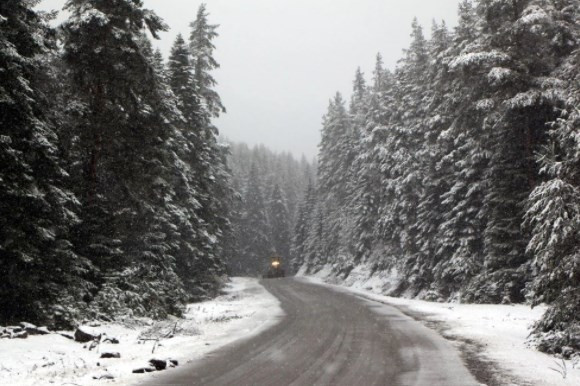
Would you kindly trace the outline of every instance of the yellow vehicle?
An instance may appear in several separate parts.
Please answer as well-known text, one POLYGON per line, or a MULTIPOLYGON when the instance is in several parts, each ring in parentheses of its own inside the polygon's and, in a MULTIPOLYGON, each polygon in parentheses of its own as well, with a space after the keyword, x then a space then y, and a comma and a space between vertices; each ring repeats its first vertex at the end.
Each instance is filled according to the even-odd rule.
POLYGON ((280 257, 272 257, 271 260, 268 270, 265 276, 267 278, 278 278, 283 277, 285 276, 285 272, 283 267, 282 262, 280 257))

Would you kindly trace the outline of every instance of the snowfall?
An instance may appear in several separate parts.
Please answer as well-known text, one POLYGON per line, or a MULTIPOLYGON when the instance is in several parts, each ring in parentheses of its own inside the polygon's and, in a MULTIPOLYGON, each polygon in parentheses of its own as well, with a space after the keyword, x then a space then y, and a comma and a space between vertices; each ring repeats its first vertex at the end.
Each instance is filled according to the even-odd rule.
MULTIPOLYGON (((240 339, 246 339, 256 335, 279 321, 283 314, 277 299, 263 288, 256 279, 244 278, 232 278, 223 295, 213 300, 189 305, 184 319, 178 319, 161 322, 142 320, 122 324, 102 323, 93 323, 92 330, 118 339, 120 344, 102 343, 90 351, 90 344, 78 343, 59 334, 37 335, 24 339, 0 339, 0 385, 130 385, 159 376, 161 372, 133 374, 132 370, 148 366, 149 359, 155 358, 163 360, 174 359, 181 365, 194 361, 214 350, 240 339), (121 359, 100 359, 102 353, 120 353, 121 359), (145 337, 162 337, 159 341, 138 339, 145 337)), ((69 331, 70 336, 75 332, 69 331)))
POLYGON ((340 291, 345 291, 360 297, 396 307, 408 315, 422 322, 429 327, 435 329, 461 351, 465 362, 475 361, 469 368, 478 367, 483 363, 487 371, 493 373, 486 375, 492 384, 510 386, 580 386, 580 364, 578 359, 564 361, 535 350, 528 341, 532 326, 547 309, 543 306, 532 307, 525 305, 487 305, 431 302, 383 295, 396 279, 389 273, 369 274, 371 268, 361 265, 351 272, 350 279, 346 281, 337 281, 329 267, 315 274, 307 277, 300 273, 301 279, 317 284, 328 286, 340 291))

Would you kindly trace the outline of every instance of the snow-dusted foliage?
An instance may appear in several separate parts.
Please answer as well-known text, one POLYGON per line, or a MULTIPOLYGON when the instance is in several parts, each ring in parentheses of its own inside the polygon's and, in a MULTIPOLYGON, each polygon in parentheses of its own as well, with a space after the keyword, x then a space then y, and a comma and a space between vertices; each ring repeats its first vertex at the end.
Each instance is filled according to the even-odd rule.
MULTIPOLYGON (((215 29, 198 29, 196 36, 205 38, 193 48, 182 40, 177 42, 167 69, 161 54, 153 51, 148 37, 168 28, 158 16, 143 7, 142 0, 68 0, 65 6, 69 13, 58 34, 43 23, 44 15, 34 12, 34 1, 9 0, 0 4, 0 255, 3 266, 0 272, 0 319, 8 323, 25 319, 54 326, 70 325, 81 318, 114 318, 118 315, 139 315, 157 318, 180 314, 186 300, 206 298, 215 294, 226 268, 221 253, 223 238, 229 227, 228 214, 231 192, 226 161, 227 150, 217 143, 217 130, 210 121, 216 114, 208 109, 204 94, 219 100, 211 82, 196 83, 196 79, 212 77, 207 73, 217 66, 211 50, 215 29), (191 60, 201 56, 214 65, 196 66, 191 60), (62 38, 59 51, 53 38, 62 38)), ((199 16, 206 25, 206 14, 202 6, 199 16)))
POLYGON ((43 82, 47 69, 46 56, 54 44, 53 33, 44 22, 43 17, 33 11, 34 1, 11 0, 0 2, 0 263, 0 320, 14 323, 25 319, 50 324, 62 324, 77 316, 83 304, 83 296, 95 288, 87 279, 93 270, 90 261, 76 253, 71 242, 71 228, 79 224, 79 202, 69 189, 69 177, 59 151, 60 140, 55 123, 48 117, 49 102, 44 93, 46 86, 43 82))
MULTIPOLYGON (((177 258, 178 273, 193 299, 213 295, 220 284, 219 276, 225 271, 224 263, 220 261, 222 252, 222 242, 230 228, 227 212, 233 193, 229 186, 229 172, 225 158, 229 149, 218 144, 217 130, 210 121, 213 114, 203 100, 203 93, 210 94, 219 100, 219 96, 213 90, 214 83, 202 84, 197 81, 196 74, 211 77, 208 72, 212 68, 196 69, 195 55, 199 51, 193 51, 179 34, 172 49, 167 68, 169 83, 184 119, 176 123, 179 134, 175 142, 175 150, 185 167, 181 172, 177 181, 183 183, 182 204, 188 211, 188 221, 182 223, 188 226, 183 230, 191 236, 184 239, 190 243, 181 249, 177 258)), ((203 41, 213 47, 211 40, 218 35, 214 32, 203 41)), ((207 53, 208 49, 200 46, 197 48, 207 53)), ((208 16, 203 13, 198 18, 208 16)), ((215 60, 209 55, 208 60, 215 60)))
POLYGON ((577 119, 580 30, 579 0, 465 0, 460 3, 458 25, 450 32, 443 23, 434 23, 429 41, 416 21, 412 23, 411 44, 393 73, 383 69, 379 57, 372 86, 363 90, 364 79, 358 70, 348 115, 335 98, 323 120, 318 188, 311 189, 303 206, 309 212, 294 238, 293 250, 300 252, 295 261, 305 273, 328 270, 345 279, 360 266, 370 267, 370 276, 378 272, 396 272, 399 277, 389 293, 435 300, 457 300, 476 303, 549 302, 552 306, 536 330, 552 337, 543 341, 542 349, 556 351, 567 345, 579 351, 577 314, 580 306, 578 266, 578 166, 577 119))
POLYGON ((551 126, 548 143, 539 155, 538 161, 541 166, 540 171, 545 178, 531 193, 527 203, 526 223, 531 235, 527 248, 529 255, 533 257, 532 264, 537 273, 532 284, 531 296, 534 304, 545 303, 551 304, 544 318, 536 327, 540 349, 551 352, 561 352, 564 347, 571 347, 576 351, 580 350, 580 321, 577 316, 580 305, 580 256, 579 251, 580 229, 580 139, 578 135, 580 128, 580 112, 577 107, 580 100, 580 90, 577 85, 580 75, 577 71, 569 71, 570 62, 578 63, 578 50, 558 74, 569 81, 567 92, 569 97, 560 117, 551 126))

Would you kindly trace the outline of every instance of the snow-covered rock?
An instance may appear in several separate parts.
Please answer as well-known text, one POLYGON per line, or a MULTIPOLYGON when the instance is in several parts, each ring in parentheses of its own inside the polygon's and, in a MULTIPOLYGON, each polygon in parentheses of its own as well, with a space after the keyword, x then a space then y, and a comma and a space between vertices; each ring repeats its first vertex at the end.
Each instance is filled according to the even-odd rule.
MULTIPOLYGON (((164 360, 170 358, 166 371, 180 364, 199 359, 208 353, 236 340, 257 334, 277 321, 282 312, 276 298, 259 285, 257 279, 233 278, 224 295, 210 301, 192 304, 188 308, 184 319, 176 319, 166 323, 168 330, 176 330, 173 338, 161 338, 152 356, 151 352, 155 341, 139 341, 139 337, 146 331, 155 332, 159 322, 146 319, 127 320, 125 324, 103 322, 100 326, 90 327, 89 322, 83 323, 82 331, 101 338, 93 350, 82 348, 86 345, 73 341, 75 331, 58 331, 52 334, 31 336, 27 339, 0 339, 0 385, 34 386, 52 384, 74 384, 90 386, 111 382, 113 376, 115 384, 124 385, 139 384, 149 377, 155 377, 156 371, 145 374, 132 374, 133 370, 151 367, 147 364, 152 357, 164 360), (107 352, 121 352, 121 358, 109 359, 100 359, 101 354, 107 352)), ((163 328, 159 332, 163 335, 167 330, 163 328)))
POLYGON ((121 356, 119 352, 103 352, 100 357, 100 358, 105 359, 109 359, 111 358, 116 359, 121 358, 121 356))
POLYGON ((100 338, 101 334, 94 329, 93 327, 85 326, 81 326, 76 329, 76 330, 74 334, 74 340, 81 343, 85 343, 88 342, 93 341, 100 338))

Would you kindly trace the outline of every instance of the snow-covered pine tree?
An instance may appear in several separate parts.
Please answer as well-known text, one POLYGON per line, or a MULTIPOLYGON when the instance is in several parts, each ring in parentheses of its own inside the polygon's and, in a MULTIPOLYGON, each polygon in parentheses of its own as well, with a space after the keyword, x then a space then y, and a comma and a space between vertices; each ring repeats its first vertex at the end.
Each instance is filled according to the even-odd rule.
POLYGON ((206 9, 206 5, 202 3, 199 7, 196 18, 191 24, 191 31, 189 43, 192 56, 192 63, 194 67, 194 82, 207 110, 212 117, 217 117, 226 110, 221 101, 221 99, 214 89, 216 82, 211 73, 215 69, 219 68, 219 65, 212 55, 215 48, 213 41, 218 35, 217 31, 218 25, 209 24, 208 17, 208 13, 206 9))
POLYGON ((573 7, 571 2, 564 2, 553 20, 558 22, 550 26, 566 27, 559 32, 557 40, 560 44, 567 40, 566 46, 573 50, 552 75, 552 85, 559 85, 565 89, 559 91, 565 101, 559 109, 561 116, 550 124, 547 144, 537 156, 543 181, 532 191, 527 201, 525 223, 531 234, 527 247, 527 252, 532 258, 532 265, 536 273, 531 288, 531 296, 533 304, 546 303, 552 304, 541 320, 535 327, 539 349, 546 352, 571 355, 569 348, 580 353, 580 344, 577 339, 580 334, 580 321, 578 317, 580 306, 580 269, 578 252, 580 244, 580 151, 580 145, 577 134, 580 129, 580 112, 577 108, 580 104, 580 23, 570 23, 578 14, 578 7, 573 7))
POLYGON ((378 220, 378 213, 379 191, 376 184, 380 185, 380 178, 373 155, 373 138, 372 128, 377 127, 374 119, 379 107, 378 101, 386 83, 381 54, 377 54, 374 72, 373 84, 369 89, 362 81, 358 81, 360 69, 355 77, 353 96, 351 103, 351 113, 354 113, 353 122, 358 133, 358 140, 356 144, 356 153, 351 166, 350 196, 349 203, 351 210, 352 231, 351 233, 354 265, 365 260, 368 256, 374 243, 375 227, 378 220))
POLYGON ((193 69, 193 85, 200 102, 200 118, 199 125, 196 129, 202 144, 197 149, 199 162, 191 165, 198 177, 198 198, 201 204, 199 215, 204 222, 207 230, 203 232, 204 238, 200 240, 204 254, 202 258, 208 268, 205 282, 209 289, 215 291, 220 284, 219 276, 225 272, 225 268, 221 254, 221 243, 225 233, 229 232, 230 222, 228 218, 228 208, 234 193, 229 186, 230 171, 226 162, 229 149, 225 146, 218 143, 218 131, 212 122, 212 118, 216 118, 226 110, 222 103, 219 95, 215 90, 216 82, 211 73, 220 66, 212 55, 215 48, 213 41, 218 35, 217 30, 218 25, 209 24, 208 15, 205 4, 201 4, 195 20, 190 24, 191 30, 189 41, 190 58, 193 69))
POLYGON ((566 23, 559 23, 561 11, 542 1, 481 1, 477 4, 480 34, 470 50, 466 50, 453 63, 462 67, 471 67, 477 69, 487 84, 482 84, 482 105, 488 105, 484 126, 488 132, 489 142, 483 146, 490 155, 485 177, 486 192, 484 198, 484 205, 486 212, 486 226, 484 234, 485 256, 485 272, 472 284, 467 300, 491 301, 522 301, 524 297, 524 285, 529 276, 529 260, 524 253, 528 237, 521 229, 523 219, 525 199, 537 184, 538 168, 533 156, 546 141, 547 123, 557 118, 555 108, 560 102, 558 93, 553 91, 553 83, 544 80, 571 50, 559 41, 559 36, 566 36, 566 23))
POLYGON ((181 210, 183 218, 175 224, 179 226, 183 244, 176 256, 177 272, 184 284, 187 292, 192 300, 203 298, 209 295, 204 287, 204 278, 209 268, 203 258, 207 253, 205 246, 208 233, 206 222, 200 216, 202 204, 202 177, 198 171, 206 161, 203 157, 207 154, 199 150, 205 148, 203 131, 202 127, 206 122, 203 116, 203 109, 193 81, 193 68, 191 61, 190 51, 182 36, 178 35, 172 48, 167 67, 168 82, 175 97, 183 118, 176 122, 177 131, 174 143, 175 152, 179 160, 176 164, 174 170, 180 170, 175 184, 181 187, 178 192, 181 210))
POLYGON ((487 142, 487 134, 483 129, 487 105, 480 94, 485 88, 485 80, 477 70, 471 67, 458 69, 453 66, 453 62, 466 48, 473 44, 476 34, 476 14, 471 2, 466 0, 459 4, 459 22, 452 37, 454 42, 448 52, 443 54, 443 60, 448 68, 448 79, 443 82, 442 87, 448 87, 444 99, 436 112, 445 118, 441 122, 447 125, 437 138, 437 149, 439 153, 436 168, 447 185, 441 193, 440 211, 442 216, 436 237, 437 247, 437 264, 434 269, 437 286, 443 295, 457 294, 480 271, 483 264, 483 232, 485 221, 485 211, 481 205, 485 188, 483 181, 485 171, 487 167, 487 152, 484 147, 487 142))
POLYGON ((403 286, 409 286, 416 293, 426 288, 431 279, 431 274, 429 256, 423 255, 419 243, 417 211, 422 192, 423 169, 418 154, 421 150, 425 136, 423 124, 430 101, 431 95, 428 90, 429 58, 428 45, 419 22, 415 18, 412 24, 410 48, 405 51, 405 57, 400 61, 395 76, 396 80, 395 97, 399 102, 395 108, 395 118, 390 122, 388 150, 393 161, 389 167, 392 180, 389 189, 392 198, 381 211, 386 215, 382 222, 392 230, 390 236, 402 251, 403 255, 406 282, 403 286))
POLYGON ((431 39, 427 44, 430 61, 427 74, 423 81, 426 85, 423 94, 423 103, 427 104, 425 113, 418 124, 422 138, 422 143, 415 154, 419 165, 421 177, 421 186, 417 208, 417 246, 422 266, 422 275, 427 275, 431 292, 424 296, 431 299, 447 298, 450 294, 446 286, 436 282, 433 276, 434 269, 440 261, 445 260, 448 256, 437 253, 439 249, 437 234, 439 228, 442 223, 446 208, 442 203, 442 195, 449 187, 444 171, 438 167, 440 161, 444 154, 438 141, 441 134, 451 122, 453 111, 449 109, 446 97, 451 91, 447 62, 451 41, 449 33, 444 22, 440 24, 433 21, 431 39))
POLYGON ((47 100, 41 91, 40 79, 48 72, 44 57, 54 46, 53 35, 42 16, 33 9, 35 1, 9 0, 0 3, 0 107, 0 259, 2 263, 0 270, 0 322, 12 323, 26 320, 58 327, 68 327, 71 320, 79 316, 84 304, 84 298, 92 288, 86 278, 92 270, 90 262, 75 252, 70 240, 70 227, 79 223, 77 198, 66 188, 69 176, 64 169, 59 147, 60 141, 55 128, 47 118, 47 100))
POLYGON ((320 145, 318 171, 318 184, 319 210, 324 219, 323 225, 323 236, 320 240, 320 250, 324 251, 324 255, 318 256, 317 261, 323 265, 330 256, 336 262, 339 258, 342 262, 349 254, 349 244, 345 235, 348 230, 347 223, 348 219, 347 214, 344 210, 347 206, 349 195, 349 185, 348 181, 349 171, 354 154, 353 143, 353 131, 352 122, 346 109, 344 100, 339 92, 329 103, 328 111, 324 118, 320 145))
POLYGON ((262 191, 260 179, 256 165, 252 165, 246 184, 243 195, 244 201, 244 208, 241 217, 240 238, 243 242, 242 247, 237 256, 232 258, 233 264, 232 271, 238 273, 242 273, 250 275, 259 275, 263 273, 269 262, 269 259, 274 252, 270 236, 270 226, 268 220, 266 203, 262 191))
POLYGON ((64 59, 70 72, 76 98, 86 106, 86 112, 77 125, 79 163, 84 165, 85 176, 77 191, 83 203, 83 223, 77 234, 78 249, 91 260, 100 271, 96 281, 98 289, 92 298, 88 299, 96 313, 123 314, 132 313, 162 318, 169 313, 180 313, 184 298, 181 282, 175 273, 175 262, 167 232, 171 221, 170 206, 174 199, 171 177, 172 157, 168 142, 174 129, 171 123, 176 121, 179 113, 172 98, 168 99, 162 80, 156 72, 152 51, 145 35, 147 29, 155 38, 158 32, 167 28, 159 17, 152 12, 143 8, 140 0, 105 0, 97 2, 86 0, 69 0, 66 6, 71 15, 62 27, 64 40, 64 59))
POLYGON ((289 216, 285 198, 283 196, 280 188, 278 184, 275 184, 270 196, 268 203, 268 216, 270 227, 270 237, 275 254, 282 257, 285 261, 289 261, 290 257, 290 249, 291 237, 289 216))
POLYGON ((322 197, 316 189, 314 194, 311 197, 311 203, 307 204, 312 208, 308 222, 308 232, 303 250, 303 256, 305 273, 312 273, 317 272, 324 267, 325 264, 333 264, 336 260, 336 256, 329 257, 328 251, 328 247, 325 241, 327 229, 324 208, 322 202, 322 197))
POLYGON ((379 211, 386 206, 390 186, 392 161, 391 154, 388 150, 392 136, 389 125, 394 109, 398 102, 394 99, 393 76, 390 71, 383 68, 382 56, 378 54, 376 58, 375 67, 373 74, 373 83, 367 103, 367 111, 364 130, 361 138, 360 153, 355 160, 358 176, 354 190, 355 224, 355 258, 362 262, 375 251, 380 261, 371 261, 376 266, 386 267, 393 264, 384 256, 393 251, 392 245, 384 249, 383 245, 389 240, 393 239, 387 224, 392 224, 385 215, 381 218, 379 211))
POLYGON ((580 333, 580 321, 577 316, 580 305, 580 268, 578 263, 580 238, 580 190, 578 168, 580 161, 578 150, 580 146, 576 134, 580 126, 580 112, 575 105, 569 105, 570 111, 554 124, 549 145, 540 158, 541 170, 549 179, 538 185, 530 195, 526 215, 526 223, 531 229, 532 236, 527 247, 528 253, 534 257, 533 265, 537 272, 532 291, 534 305, 541 303, 550 303, 551 307, 536 326, 536 331, 539 335, 539 348, 543 351, 553 353, 561 353, 564 347, 570 347, 576 351, 580 351, 577 339, 580 333))
POLYGON ((291 247, 291 267, 294 272, 298 272, 302 266, 306 263, 305 254, 306 256, 306 243, 312 224, 312 209, 313 211, 315 189, 311 180, 310 180, 305 194, 299 206, 293 236, 291 247))

